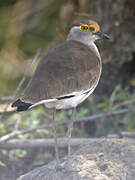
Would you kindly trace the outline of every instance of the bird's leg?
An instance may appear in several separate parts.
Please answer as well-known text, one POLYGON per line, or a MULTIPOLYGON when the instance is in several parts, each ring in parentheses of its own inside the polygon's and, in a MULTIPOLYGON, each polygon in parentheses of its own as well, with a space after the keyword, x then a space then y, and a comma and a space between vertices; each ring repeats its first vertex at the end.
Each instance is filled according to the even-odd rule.
POLYGON ((71 141, 71 137, 73 125, 74 120, 75 116, 76 108, 72 108, 72 113, 70 121, 68 125, 67 138, 68 136, 68 160, 70 158, 71 152, 71 143, 70 145, 71 141))
MULTIPOLYGON (((69 161, 67 161, 63 161, 61 164, 59 158, 58 147, 56 135, 56 123, 55 119, 56 111, 55 109, 53 112, 53 124, 54 136, 55 144, 56 158, 57 162, 56 169, 58 171, 71 172, 79 172, 75 170, 76 171, 74 171, 70 165, 69 166, 69 161)), ((74 118, 75 114, 76 108, 73 108, 72 111, 72 113, 70 121, 68 127, 67 135, 68 139, 68 160, 69 160, 70 156, 70 150, 71 152, 70 143, 71 135, 72 131, 74 118)))
POLYGON ((53 112, 53 123, 52 121, 53 134, 55 146, 56 159, 56 163, 57 167, 60 161, 59 160, 59 155, 58 144, 57 139, 56 126, 57 126, 56 123, 56 109, 54 109, 53 112))
POLYGON ((18 131, 19 126, 21 122, 22 112, 19 112, 19 116, 16 123, 14 127, 14 132, 17 131, 18 131))

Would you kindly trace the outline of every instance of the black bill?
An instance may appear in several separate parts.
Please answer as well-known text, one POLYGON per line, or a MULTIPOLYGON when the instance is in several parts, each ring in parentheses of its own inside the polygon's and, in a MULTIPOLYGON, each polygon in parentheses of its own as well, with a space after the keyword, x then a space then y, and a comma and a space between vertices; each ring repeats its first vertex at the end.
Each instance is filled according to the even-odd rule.
POLYGON ((95 34, 97 35, 101 38, 109 40, 111 40, 111 38, 106 34, 100 31, 99 31, 95 34))

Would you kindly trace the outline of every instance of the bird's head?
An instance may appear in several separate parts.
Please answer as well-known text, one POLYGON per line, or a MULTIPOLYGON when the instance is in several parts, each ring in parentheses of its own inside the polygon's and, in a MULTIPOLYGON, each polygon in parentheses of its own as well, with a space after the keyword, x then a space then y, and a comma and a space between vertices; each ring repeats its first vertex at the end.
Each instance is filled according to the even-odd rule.
POLYGON ((81 41, 87 44, 91 43, 89 42, 94 42, 96 40, 101 39, 105 39, 109 40, 110 38, 109 36, 104 33, 100 30, 100 27, 95 21, 91 20, 79 20, 81 21, 76 21, 72 26, 70 32, 68 36, 68 40, 76 40, 81 41))

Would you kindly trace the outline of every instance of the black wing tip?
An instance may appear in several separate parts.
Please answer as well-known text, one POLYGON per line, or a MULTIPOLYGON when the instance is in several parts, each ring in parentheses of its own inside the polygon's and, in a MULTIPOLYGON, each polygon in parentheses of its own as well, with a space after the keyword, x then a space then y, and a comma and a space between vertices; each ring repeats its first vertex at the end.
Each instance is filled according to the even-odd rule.
POLYGON ((17 112, 25 111, 28 110, 29 107, 33 105, 34 104, 28 103, 26 103, 22 101, 19 99, 15 101, 11 106, 12 107, 17 107, 17 112))
POLYGON ((27 105, 28 106, 18 106, 16 111, 19 112, 25 111, 29 109, 27 108, 31 107, 27 105))
POLYGON ((18 99, 10 106, 12 107, 16 107, 21 104, 22 104, 22 101, 19 99, 18 99))

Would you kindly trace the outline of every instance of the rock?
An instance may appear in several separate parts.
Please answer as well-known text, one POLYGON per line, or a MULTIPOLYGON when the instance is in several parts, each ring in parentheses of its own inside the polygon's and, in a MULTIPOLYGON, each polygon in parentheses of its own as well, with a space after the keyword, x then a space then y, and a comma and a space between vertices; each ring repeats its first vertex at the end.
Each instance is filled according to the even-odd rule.
MULTIPOLYGON (((131 180, 135 179, 135 143, 133 140, 123 139, 100 139, 96 141, 98 142, 92 142, 81 147, 75 152, 74 152, 69 160, 69 165, 66 169, 59 171, 55 169, 55 163, 54 161, 42 167, 37 168, 24 175, 17 179, 20 180, 131 180)), ((64 158, 62 161, 63 163, 67 163, 67 162, 64 158)))

